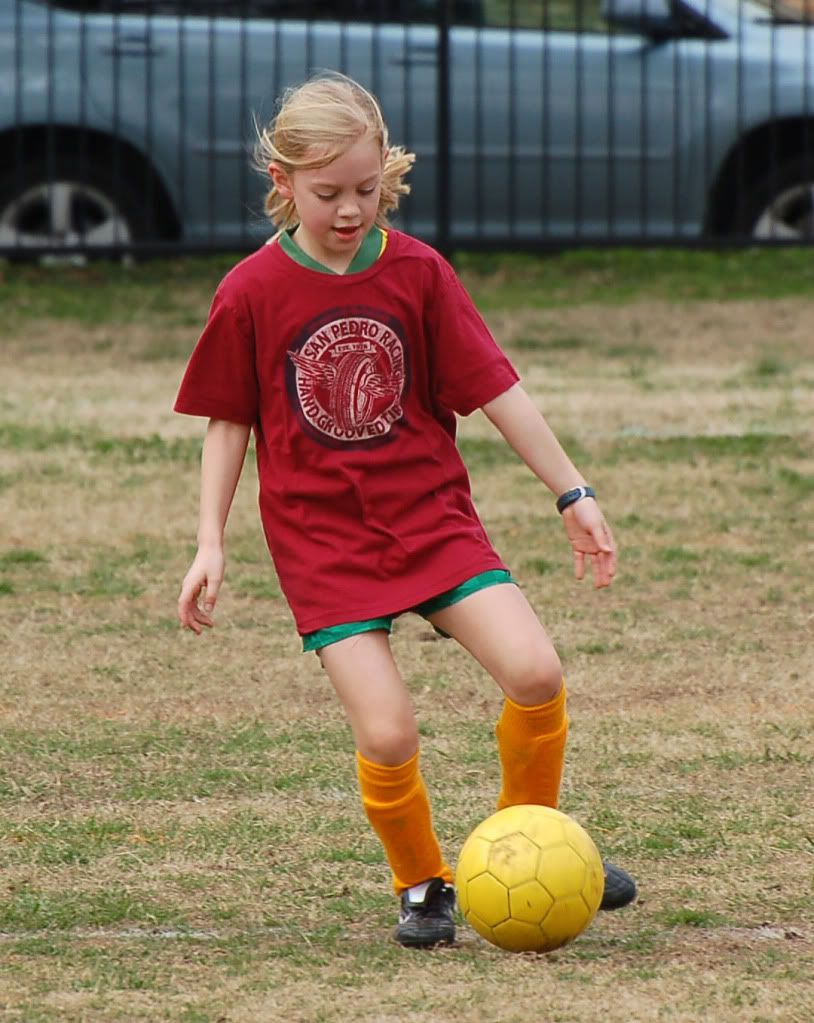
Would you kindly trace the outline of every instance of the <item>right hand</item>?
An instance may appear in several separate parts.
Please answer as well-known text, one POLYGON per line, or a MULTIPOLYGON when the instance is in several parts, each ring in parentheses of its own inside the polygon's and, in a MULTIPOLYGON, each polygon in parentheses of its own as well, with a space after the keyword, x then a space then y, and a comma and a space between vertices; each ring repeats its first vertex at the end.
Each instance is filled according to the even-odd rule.
POLYGON ((585 576, 585 556, 589 556, 591 560, 595 588, 602 588, 610 585, 615 575, 617 563, 617 549, 612 533, 595 499, 587 497, 567 507, 562 515, 563 523, 574 554, 575 577, 579 581, 585 576))
POLYGON ((204 626, 210 628, 215 625, 211 616, 224 575, 225 561, 222 547, 208 547, 199 550, 183 581, 178 601, 178 615, 181 625, 200 636, 204 626), (198 603, 203 592, 203 607, 198 603))

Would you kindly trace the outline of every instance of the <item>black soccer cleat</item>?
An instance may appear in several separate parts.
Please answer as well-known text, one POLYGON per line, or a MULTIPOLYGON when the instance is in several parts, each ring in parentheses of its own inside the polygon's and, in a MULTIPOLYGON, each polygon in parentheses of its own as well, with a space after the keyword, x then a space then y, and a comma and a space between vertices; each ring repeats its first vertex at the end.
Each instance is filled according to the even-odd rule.
POLYGON ((604 890, 599 909, 607 911, 619 909, 633 902, 637 895, 637 887, 633 878, 624 870, 605 860, 603 864, 604 868, 604 890))
POLYGON ((401 909, 398 923, 394 932, 394 939, 403 946, 415 948, 435 946, 441 944, 452 944, 455 939, 456 929, 453 915, 455 906, 455 888, 440 878, 436 877, 430 880, 420 901, 411 896, 410 889, 401 894, 401 909))

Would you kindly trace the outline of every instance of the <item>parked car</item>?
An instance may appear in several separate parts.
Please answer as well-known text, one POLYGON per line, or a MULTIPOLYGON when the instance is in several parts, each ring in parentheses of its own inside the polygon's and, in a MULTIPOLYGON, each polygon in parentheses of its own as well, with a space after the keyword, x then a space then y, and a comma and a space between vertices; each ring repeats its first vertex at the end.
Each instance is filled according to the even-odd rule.
POLYGON ((814 233, 814 30, 803 23, 802 3, 747 0, 548 0, 502 4, 489 0, 459 0, 442 11, 434 0, 304 0, 187 0, 0 0, 0 249, 105 247, 162 242, 192 247, 245 248, 269 235, 261 210, 265 184, 249 165, 254 119, 267 120, 282 88, 321 68, 343 69, 377 92, 394 137, 419 155, 399 223, 423 238, 457 246, 567 244, 577 240, 662 240, 734 235, 808 240, 814 233), (501 10, 515 19, 512 25, 498 22, 501 10))

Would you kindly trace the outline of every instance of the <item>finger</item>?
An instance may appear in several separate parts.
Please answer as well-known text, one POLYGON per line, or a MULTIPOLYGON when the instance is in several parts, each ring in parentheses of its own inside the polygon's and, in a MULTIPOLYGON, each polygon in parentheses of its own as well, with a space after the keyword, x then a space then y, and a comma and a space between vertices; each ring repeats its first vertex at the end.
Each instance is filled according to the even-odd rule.
POLYGON ((608 556, 607 559, 608 564, 607 569, 609 575, 611 579, 615 576, 618 562, 617 553, 615 547, 608 556))
POLYGON ((192 578, 191 573, 184 579, 178 599, 178 605, 189 605, 196 602, 204 583, 203 579, 192 578))
POLYGON ((209 628, 214 627, 214 620, 206 611, 196 606, 193 613, 195 622, 200 626, 200 624, 209 628))
POLYGON ((594 581, 597 588, 601 588, 610 585, 616 570, 616 547, 611 531, 604 522, 594 537, 598 549, 593 558, 594 581))
POLYGON ((191 631, 199 635, 202 630, 201 625, 195 616, 193 612, 184 612, 179 614, 179 620, 182 627, 191 631))
POLYGON ((598 550, 610 554, 615 550, 614 540, 610 529, 604 521, 590 530, 590 534, 596 545, 598 550))
POLYGON ((217 600, 221 580, 217 579, 207 580, 203 605, 205 612, 209 613, 213 611, 217 600))
POLYGON ((596 588, 603 588, 609 586, 612 582, 615 571, 615 558, 613 554, 599 553, 592 558, 593 564, 594 581, 596 588))
POLYGON ((198 635, 200 634, 202 630, 201 626, 191 613, 179 613, 179 620, 182 627, 191 631, 198 635))
POLYGON ((213 619, 195 604, 186 607, 179 611, 179 619, 183 627, 188 629, 198 635, 202 633, 203 627, 212 628, 215 624, 213 619))
POLYGON ((578 551, 574 551, 574 564, 575 576, 577 580, 582 580, 585 573, 585 553, 578 551))
POLYGON ((178 615, 179 621, 185 628, 189 628, 199 633, 200 629, 196 622, 195 615, 198 610, 197 603, 197 599, 200 592, 201 585, 189 587, 183 587, 177 603, 178 615))
POLYGON ((602 554, 596 554, 591 556, 594 584, 595 588, 602 588, 608 585, 609 581, 603 562, 605 556, 602 554))

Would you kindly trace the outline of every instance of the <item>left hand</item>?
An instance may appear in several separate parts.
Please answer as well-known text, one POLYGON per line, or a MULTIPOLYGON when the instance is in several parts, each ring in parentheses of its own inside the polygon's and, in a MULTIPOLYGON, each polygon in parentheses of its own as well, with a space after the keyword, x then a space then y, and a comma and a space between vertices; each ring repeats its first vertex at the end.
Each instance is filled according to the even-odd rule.
POLYGON ((595 499, 586 497, 567 507, 562 514, 563 523, 574 554, 574 567, 577 580, 581 580, 585 574, 585 558, 587 554, 591 559, 595 588, 609 587, 616 571, 617 555, 615 542, 611 531, 595 499))

